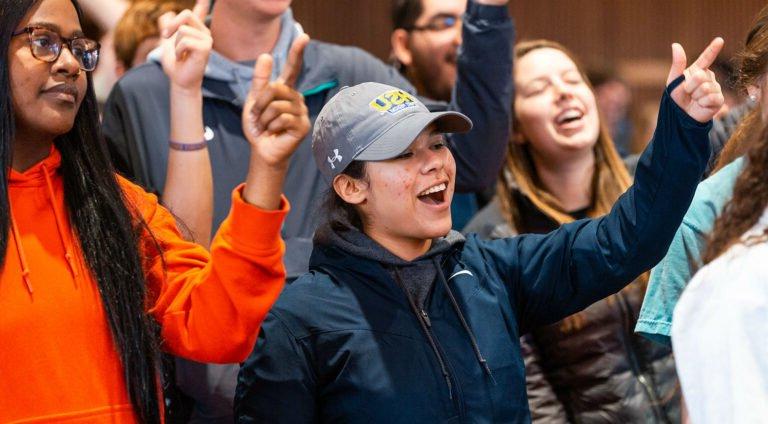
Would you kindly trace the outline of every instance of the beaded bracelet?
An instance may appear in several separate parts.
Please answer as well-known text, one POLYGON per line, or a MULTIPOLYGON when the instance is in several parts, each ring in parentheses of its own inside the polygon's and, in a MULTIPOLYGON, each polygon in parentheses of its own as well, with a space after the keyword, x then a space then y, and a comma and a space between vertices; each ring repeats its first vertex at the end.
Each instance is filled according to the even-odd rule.
POLYGON ((195 151, 205 149, 207 146, 207 141, 204 141, 196 143, 181 143, 169 140, 169 147, 174 150, 181 151, 195 151))

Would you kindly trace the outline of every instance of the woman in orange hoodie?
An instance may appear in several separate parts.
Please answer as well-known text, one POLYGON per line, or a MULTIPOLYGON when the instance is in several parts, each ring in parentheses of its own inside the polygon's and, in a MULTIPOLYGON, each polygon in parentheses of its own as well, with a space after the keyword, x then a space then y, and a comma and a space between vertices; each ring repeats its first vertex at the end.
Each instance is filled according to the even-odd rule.
MULTIPOLYGON (((284 248, 278 232, 289 205, 279 194, 288 160, 309 127, 301 96, 284 84, 255 82, 243 116, 252 150, 251 165, 245 184, 234 191, 232 211, 212 242, 210 252, 181 238, 171 214, 157 203, 156 198, 114 174, 99 133, 98 113, 90 77, 98 58, 98 44, 83 37, 77 0, 3 0, 0 11, 0 165, 6 172, 0 173, 0 341, 0 422, 93 421, 154 423, 162 421, 162 395, 158 375, 160 350, 203 362, 235 362, 244 359, 252 348, 261 321, 283 287, 284 272, 282 261, 284 248), (253 115, 287 103, 293 105, 284 118, 264 132, 252 130, 253 115)), ((177 43, 177 65, 197 57, 192 43, 177 43)), ((255 68, 263 74, 270 66, 266 58, 255 68)), ((188 150, 199 146, 192 142, 183 147, 172 143, 171 148, 188 150)))

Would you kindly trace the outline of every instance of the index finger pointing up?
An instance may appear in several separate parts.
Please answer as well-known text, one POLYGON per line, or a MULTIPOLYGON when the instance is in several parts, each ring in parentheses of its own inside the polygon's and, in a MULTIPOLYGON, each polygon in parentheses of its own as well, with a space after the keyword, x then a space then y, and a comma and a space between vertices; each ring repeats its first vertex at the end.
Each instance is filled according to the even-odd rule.
POLYGON ((211 1, 209 0, 196 0, 195 6, 192 10, 194 15, 198 17, 203 23, 208 14, 210 9, 210 5, 211 1))
POLYGON ((708 69, 712 64, 715 60, 722 49, 724 45, 724 40, 720 37, 716 37, 707 47, 696 60, 693 65, 701 69, 708 69))
POLYGON ((309 36, 306 34, 301 34, 295 39, 290 48, 286 64, 279 78, 287 85, 293 88, 301 72, 303 61, 303 52, 309 41, 309 36))
POLYGON ((251 89, 251 96, 266 86, 269 82, 271 77, 273 64, 273 59, 271 55, 265 53, 259 56, 254 67, 251 89))

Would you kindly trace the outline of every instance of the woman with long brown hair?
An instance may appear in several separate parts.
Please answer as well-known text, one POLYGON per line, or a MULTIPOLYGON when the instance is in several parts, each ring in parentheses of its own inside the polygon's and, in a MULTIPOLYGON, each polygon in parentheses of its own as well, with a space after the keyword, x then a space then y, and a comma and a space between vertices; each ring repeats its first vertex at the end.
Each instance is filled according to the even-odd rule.
MULTIPOLYGON (((506 237, 521 233, 546 233, 575 220, 606 215, 621 194, 631 185, 632 177, 617 153, 607 129, 601 124, 592 87, 572 54, 561 44, 547 40, 534 40, 516 45, 514 79, 516 91, 513 107, 515 130, 499 186, 497 199, 476 217, 467 229, 492 238, 506 237)), ((673 359, 669 348, 657 346, 632 334, 648 277, 644 273, 622 291, 554 324, 535 328, 523 337, 529 401, 534 422, 557 422, 607 420, 611 422, 673 422, 680 415, 673 359)))

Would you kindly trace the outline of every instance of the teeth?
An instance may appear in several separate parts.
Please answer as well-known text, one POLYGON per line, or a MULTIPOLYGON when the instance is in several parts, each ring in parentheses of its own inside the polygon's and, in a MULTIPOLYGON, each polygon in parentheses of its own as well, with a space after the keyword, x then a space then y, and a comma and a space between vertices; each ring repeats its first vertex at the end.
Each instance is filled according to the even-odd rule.
POLYGON ((440 184, 432 187, 418 194, 418 198, 419 197, 423 196, 442 191, 446 189, 446 183, 442 183, 440 184))
POLYGON ((557 123, 561 123, 567 120, 581 118, 582 115, 580 111, 573 109, 571 109, 561 114, 558 118, 557 123))

